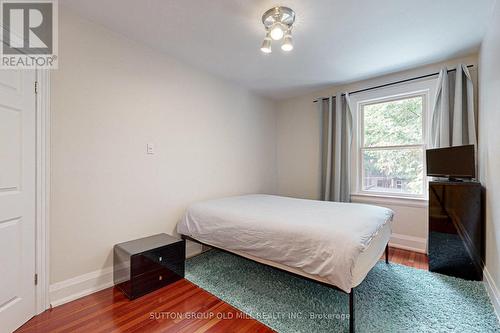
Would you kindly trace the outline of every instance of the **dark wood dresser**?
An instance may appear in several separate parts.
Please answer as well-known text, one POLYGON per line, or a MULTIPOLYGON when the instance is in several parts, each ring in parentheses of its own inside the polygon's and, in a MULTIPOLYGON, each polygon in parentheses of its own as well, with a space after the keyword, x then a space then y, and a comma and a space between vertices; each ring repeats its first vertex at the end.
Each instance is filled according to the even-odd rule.
POLYGON ((114 246, 114 269, 113 276, 115 285, 124 292, 129 299, 134 299, 183 278, 185 266, 185 240, 175 238, 166 234, 159 234, 152 236, 118 244, 114 246))
POLYGON ((479 182, 471 181, 430 181, 429 186, 429 241, 428 245, 429 263, 429 270, 435 272, 470 280, 482 280, 484 260, 484 238, 483 189, 479 182))

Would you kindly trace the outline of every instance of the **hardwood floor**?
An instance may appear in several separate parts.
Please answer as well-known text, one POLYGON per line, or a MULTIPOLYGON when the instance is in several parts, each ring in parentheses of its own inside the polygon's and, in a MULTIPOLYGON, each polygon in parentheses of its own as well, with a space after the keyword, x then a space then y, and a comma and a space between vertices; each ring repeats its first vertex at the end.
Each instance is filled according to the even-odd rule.
MULTIPOLYGON (((236 309, 188 281, 183 279, 173 284, 130 302, 121 292, 113 288, 109 288, 47 311, 33 318, 19 329, 16 333, 101 332, 215 332, 273 332, 270 328, 259 322, 248 317, 236 309)), ((389 261, 421 269, 428 269, 428 261, 426 255, 409 251, 391 248, 389 254, 389 261)))
POLYGON ((390 248, 389 253, 389 260, 392 262, 411 267, 426 270, 428 270, 428 258, 426 254, 394 248, 390 248))

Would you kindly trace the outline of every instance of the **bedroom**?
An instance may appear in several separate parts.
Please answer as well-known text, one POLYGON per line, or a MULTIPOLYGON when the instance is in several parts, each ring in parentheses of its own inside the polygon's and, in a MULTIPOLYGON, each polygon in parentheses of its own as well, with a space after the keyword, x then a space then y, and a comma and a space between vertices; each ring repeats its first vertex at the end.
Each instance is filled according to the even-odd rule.
MULTIPOLYGON (((216 331, 341 332, 410 331, 488 332, 499 330, 500 238, 498 135, 500 64, 500 6, 496 0, 427 1, 411 2, 390 1, 175 1, 61 0, 52 3, 52 51, 57 63, 35 70, 5 61, 7 47, 2 48, 0 172, 0 332, 19 332, 86 331, 216 331), (453 170, 473 159, 471 175, 454 173, 463 183, 482 188, 484 195, 464 194, 458 206, 473 199, 481 209, 465 208, 468 221, 479 215, 480 232, 460 243, 476 265, 468 266, 472 275, 481 267, 480 278, 455 277, 464 270, 456 250, 445 262, 446 271, 432 268, 431 220, 433 199, 427 149, 474 144, 476 149, 450 165, 453 170), (130 301, 121 288, 115 287, 116 245, 163 233, 171 236, 186 253, 184 278, 130 301), (262 23, 275 19, 276 6, 284 6, 281 36, 271 35, 273 27, 262 23), (459 107, 463 111, 460 125, 441 120, 459 107), (22 106, 10 106, 12 91, 29 98, 22 106), (27 109, 25 118, 11 111, 27 109), (389 264, 383 260, 388 245, 389 264), (340 214, 353 222, 338 221, 340 214), (322 222, 333 216, 335 224, 322 222), (199 242, 219 248, 209 250, 199 242), (334 201, 351 201, 347 206, 334 201)), ((43 22, 25 14, 25 35, 47 41, 37 28, 43 22)), ((24 9, 6 0, 2 2, 4 28, 24 9)), ((12 36, 3 32, 3 45, 12 45, 12 36)))

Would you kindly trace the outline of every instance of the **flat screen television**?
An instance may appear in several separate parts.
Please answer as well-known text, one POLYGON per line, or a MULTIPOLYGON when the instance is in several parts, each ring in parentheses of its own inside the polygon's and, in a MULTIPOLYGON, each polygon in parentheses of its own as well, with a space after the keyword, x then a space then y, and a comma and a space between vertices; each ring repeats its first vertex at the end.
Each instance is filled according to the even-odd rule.
POLYGON ((460 146, 432 149, 428 149, 426 153, 427 175, 435 177, 447 177, 451 179, 470 179, 475 178, 475 158, 474 145, 463 145, 465 146, 460 146))

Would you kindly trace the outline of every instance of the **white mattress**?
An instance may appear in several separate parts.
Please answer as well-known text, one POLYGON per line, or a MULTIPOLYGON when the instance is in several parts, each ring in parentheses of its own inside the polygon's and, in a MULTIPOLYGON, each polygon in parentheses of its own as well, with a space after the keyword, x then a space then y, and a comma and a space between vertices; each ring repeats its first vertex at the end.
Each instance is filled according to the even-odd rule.
POLYGON ((333 285, 347 292, 362 281, 381 256, 390 237, 393 212, 388 209, 370 205, 339 203, 298 199, 265 195, 247 195, 249 196, 231 197, 197 203, 189 207, 177 228, 178 232, 210 245, 232 252, 250 259, 333 285))
MULTIPOLYGON (((372 240, 370 244, 359 256, 353 268, 353 281, 352 288, 356 287, 362 282, 369 272, 379 260, 384 252, 385 248, 389 241, 391 234, 390 224, 385 224, 377 235, 372 240)), ((298 269, 249 255, 240 251, 235 251, 223 248, 222 249, 263 264, 271 266, 299 275, 318 281, 328 284, 332 284, 327 279, 319 276, 306 273, 298 269)))

